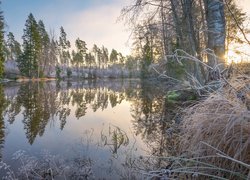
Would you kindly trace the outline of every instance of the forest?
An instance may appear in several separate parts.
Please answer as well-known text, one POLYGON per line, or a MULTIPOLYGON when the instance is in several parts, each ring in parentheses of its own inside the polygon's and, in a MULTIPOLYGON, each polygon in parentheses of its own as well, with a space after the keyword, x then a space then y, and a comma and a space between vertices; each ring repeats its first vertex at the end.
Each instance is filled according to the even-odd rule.
MULTIPOLYGON (((75 32, 66 32, 61 25, 59 37, 52 31, 48 31, 43 20, 36 20, 32 12, 28 15, 22 37, 22 43, 17 41, 14 34, 5 30, 4 12, 0 11, 0 101, 0 115, 9 117, 5 124, 14 124, 20 113, 24 116, 22 121, 29 144, 35 144, 38 134, 42 137, 49 123, 57 116, 61 132, 69 124, 71 116, 78 120, 86 117, 91 108, 93 113, 119 107, 125 102, 130 102, 131 119, 135 140, 139 135, 143 142, 148 145, 149 156, 140 155, 138 158, 126 157, 125 167, 129 169, 129 179, 180 179, 250 179, 250 53, 250 32, 248 12, 243 11, 237 0, 136 0, 121 10, 118 20, 122 22, 130 29, 132 45, 130 55, 125 56, 114 47, 111 51, 103 45, 99 48, 96 44, 90 49, 84 40, 79 37, 74 42, 70 42, 67 35, 75 32), (8 83, 21 83, 15 96, 4 95, 8 90, 8 83), (51 80, 56 82, 42 84, 40 80, 51 80)), ((109 135, 105 136, 101 130, 101 142, 110 147, 112 155, 117 154, 122 147, 129 146, 129 139, 122 127, 114 126, 111 122, 109 126, 109 135)), ((4 122, 0 124, 0 140, 4 145, 4 122)), ((33 177, 32 170, 26 177, 33 177)), ((1 116, 0 121, 5 122, 1 116)), ((87 180, 91 176, 85 176, 87 180)))

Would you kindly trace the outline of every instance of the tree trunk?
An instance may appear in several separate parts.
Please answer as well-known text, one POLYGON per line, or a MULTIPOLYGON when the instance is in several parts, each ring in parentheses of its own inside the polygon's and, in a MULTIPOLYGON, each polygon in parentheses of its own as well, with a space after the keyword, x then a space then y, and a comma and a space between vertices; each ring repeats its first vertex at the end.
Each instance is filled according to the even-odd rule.
POLYGON ((166 37, 165 32, 166 34, 165 22, 164 7, 163 7, 164 5, 163 0, 161 0, 161 16, 162 30, 163 44, 163 57, 165 58, 167 54, 166 51, 167 53, 166 47, 167 47, 166 43, 167 45, 166 41, 166 37))
MULTIPOLYGON (((214 67, 218 65, 219 71, 221 72, 225 67, 225 57, 224 59, 225 51, 225 19, 224 8, 224 4, 223 0, 204 0, 205 7, 206 13, 206 17, 208 32, 208 40, 207 47, 214 52, 215 56, 211 55, 208 55, 208 62, 211 67, 214 67)), ((218 71, 216 76, 220 77, 220 73, 219 75, 218 71)))
POLYGON ((178 48, 183 47, 182 45, 184 40, 183 39, 182 31, 181 30, 181 26, 180 19, 178 15, 177 9, 178 5, 178 2, 175 0, 170 0, 171 6, 171 8, 173 16, 175 27, 175 29, 177 37, 177 41, 176 43, 178 48))

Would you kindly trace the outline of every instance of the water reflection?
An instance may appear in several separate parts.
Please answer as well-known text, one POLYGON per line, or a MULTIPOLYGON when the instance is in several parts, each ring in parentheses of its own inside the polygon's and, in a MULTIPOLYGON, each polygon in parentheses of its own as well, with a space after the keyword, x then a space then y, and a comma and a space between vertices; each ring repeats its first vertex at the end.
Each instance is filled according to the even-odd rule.
POLYGON ((165 101, 164 97, 164 93, 158 93, 165 89, 162 87, 156 87, 146 83, 142 83, 142 86, 139 97, 133 101, 131 112, 133 117, 133 127, 135 131, 136 135, 140 135, 148 148, 148 158, 141 158, 137 163, 140 167, 146 170, 158 169, 160 167, 166 167, 169 163, 162 159, 165 157, 172 156, 176 156, 177 140, 177 134, 173 127, 176 123, 175 121, 175 117, 177 105, 170 102, 165 101), (151 158, 155 156, 157 158, 151 158))
MULTIPOLYGON (((64 107, 65 101, 58 99, 59 91, 53 91, 50 84, 45 84, 37 82, 38 83, 30 83, 22 84, 19 89, 16 97, 12 100, 7 112, 8 112, 9 122, 11 125, 16 120, 16 116, 20 113, 22 113, 22 120, 27 138, 30 144, 33 144, 38 134, 40 136, 44 135, 45 128, 51 118, 52 120, 55 115, 58 115, 61 122, 61 130, 66 122, 66 117, 70 114, 70 110, 64 107)), ((62 94, 59 98, 67 97, 62 94)))
MULTIPOLYGON (((104 86, 98 86, 93 82, 87 86, 87 87, 78 83, 74 84, 73 88, 71 83, 63 84, 48 83, 36 82, 31 82, 27 83, 21 84, 16 96, 12 99, 7 111, 8 115, 8 123, 13 124, 18 114, 22 113, 22 120, 26 134, 27 140, 28 138, 30 144, 33 144, 37 136, 43 136, 46 126, 50 120, 52 121, 56 117, 58 117, 60 124, 60 128, 62 131, 67 121, 68 116, 71 114, 71 108, 74 107, 75 109, 74 114, 77 119, 79 119, 85 116, 88 108, 90 108, 95 112, 100 109, 103 111, 107 108, 109 103, 112 108, 121 103, 126 97, 125 92, 116 92, 104 86)), ((3 102, 2 106, 5 104, 3 102)), ((3 115, 0 117, 3 118, 3 115)), ((123 88, 121 84, 121 88, 123 88)))
MULTIPOLYGON (((167 165, 160 158, 154 159, 147 159, 145 155, 162 157, 171 155, 175 155, 176 142, 174 137, 176 133, 171 131, 171 128, 174 123, 173 118, 173 111, 176 107, 165 102, 164 97, 167 86, 161 86, 154 84, 137 81, 91 81, 87 82, 34 82, 22 83, 16 93, 12 93, 13 87, 5 87, 5 96, 2 88, 0 85, 0 143, 3 147, 5 132, 4 116, 6 122, 12 125, 17 121, 21 122, 27 139, 30 145, 32 145, 49 130, 48 125, 59 123, 59 131, 67 134, 72 131, 77 132, 77 129, 68 129, 81 124, 88 128, 90 123, 94 123, 91 138, 93 138, 89 154, 85 154, 86 159, 96 158, 97 154, 101 156, 107 156, 107 152, 104 152, 100 147, 107 150, 112 157, 100 164, 106 166, 105 173, 109 172, 118 174, 122 177, 127 178, 134 178, 139 171, 157 168, 167 165), (105 112, 106 110, 109 114, 104 118, 116 117, 118 120, 114 126, 113 120, 108 120, 106 125, 102 122, 97 124, 99 118, 92 119, 96 113, 105 112), (118 105, 122 105, 129 109, 130 114, 116 114, 111 109, 115 110, 118 105), (129 118, 120 122, 121 116, 129 118), (138 148, 144 149, 145 153, 138 150, 138 148), (74 126, 72 120, 77 120, 74 126), (116 165, 118 160, 121 165, 116 165), (101 129, 99 125, 104 124, 101 129), (129 108, 125 105, 129 103, 129 108), (69 125, 67 130, 66 124, 69 125)), ((59 134, 56 140, 62 142, 60 139, 69 137, 64 134, 59 134)), ((120 108, 120 112, 128 113, 120 108)), ((47 137, 46 142, 48 139, 54 137, 47 137)), ((87 146, 85 141, 84 147, 87 146)))
POLYGON ((2 158, 2 150, 4 146, 5 138, 5 125, 3 115, 4 117, 5 110, 8 104, 8 103, 5 97, 3 89, 3 87, 0 83, 0 161, 2 158))

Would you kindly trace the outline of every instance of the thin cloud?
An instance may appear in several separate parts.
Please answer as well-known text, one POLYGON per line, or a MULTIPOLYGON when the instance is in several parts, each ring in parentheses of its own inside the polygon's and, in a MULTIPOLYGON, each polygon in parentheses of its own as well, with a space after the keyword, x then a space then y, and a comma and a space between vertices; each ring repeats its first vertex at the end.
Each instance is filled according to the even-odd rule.
POLYGON ((59 30, 60 26, 63 26, 66 32, 69 39, 73 45, 75 41, 78 37, 86 42, 89 49, 93 48, 93 44, 97 44, 100 48, 103 45, 110 50, 113 48, 121 52, 125 55, 129 54, 130 48, 127 44, 130 33, 127 29, 122 22, 117 23, 117 18, 119 17, 121 9, 125 6, 129 4, 131 0, 113 0, 106 4, 101 3, 99 0, 95 0, 86 8, 76 10, 70 9, 60 12, 54 10, 53 6, 48 6, 43 8, 43 11, 38 12, 38 17, 43 18, 48 30, 53 29, 59 37, 59 30))
POLYGON ((121 4, 113 4, 111 5, 107 5, 96 7, 86 10, 80 12, 76 12, 68 15, 64 22, 65 30, 69 32, 69 37, 73 40, 78 37, 83 40, 87 42, 89 48, 93 48, 92 47, 94 43, 99 46, 103 45, 111 50, 112 47, 125 54, 129 54, 129 48, 126 44, 129 37, 129 33, 126 29, 122 23, 117 23, 117 18, 120 14, 121 4))

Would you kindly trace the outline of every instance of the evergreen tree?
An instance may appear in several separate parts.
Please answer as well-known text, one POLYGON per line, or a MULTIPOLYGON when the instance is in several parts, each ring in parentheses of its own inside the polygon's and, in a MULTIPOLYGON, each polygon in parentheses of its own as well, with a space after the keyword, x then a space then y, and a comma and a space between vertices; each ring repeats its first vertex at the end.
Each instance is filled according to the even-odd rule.
POLYGON ((78 74, 79 72, 79 67, 81 64, 81 68, 84 68, 82 67, 85 59, 86 62, 86 57, 87 51, 86 42, 82 40, 81 40, 78 38, 75 42, 75 44, 77 51, 74 56, 73 59, 74 64, 78 65, 77 66, 78 74))
POLYGON ((118 60, 118 52, 114 49, 112 49, 110 56, 110 62, 113 64, 117 62, 118 60))
POLYGON ((9 51, 9 55, 8 59, 13 60, 17 59, 21 54, 22 53, 21 48, 21 46, 19 42, 15 40, 14 34, 11 32, 9 32, 7 36, 7 42, 6 44, 9 51))
POLYGON ((3 49, 4 60, 6 60, 10 59, 10 51, 7 45, 7 42, 5 41, 4 40, 3 49))
POLYGON ((4 12, 0 11, 0 78, 4 77, 3 76, 4 70, 4 18, 3 13, 4 12))
POLYGON ((60 49, 60 58, 61 64, 69 66, 70 57, 69 48, 71 47, 70 43, 67 39, 67 35, 63 27, 61 27, 60 30, 59 44, 58 45, 60 49))
POLYGON ((77 49, 77 51, 83 55, 84 56, 85 56, 87 51, 87 47, 85 46, 87 46, 85 41, 81 40, 78 38, 75 43, 75 45, 77 49))
POLYGON ((38 73, 39 67, 39 57, 41 49, 41 39, 38 28, 38 25, 33 15, 31 13, 26 21, 24 32, 24 35, 22 36, 23 42, 23 53, 22 53, 20 58, 18 58, 18 66, 21 73, 26 76, 31 77, 38 77, 39 75, 39 71, 38 73))

